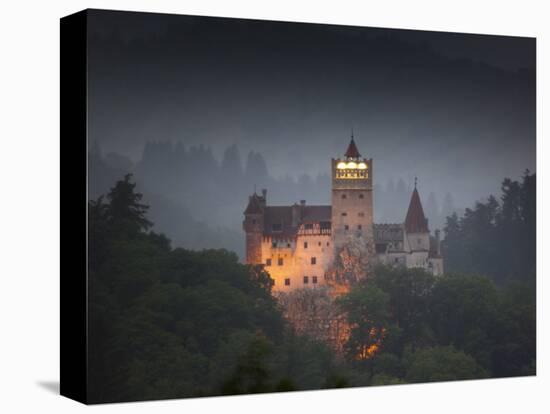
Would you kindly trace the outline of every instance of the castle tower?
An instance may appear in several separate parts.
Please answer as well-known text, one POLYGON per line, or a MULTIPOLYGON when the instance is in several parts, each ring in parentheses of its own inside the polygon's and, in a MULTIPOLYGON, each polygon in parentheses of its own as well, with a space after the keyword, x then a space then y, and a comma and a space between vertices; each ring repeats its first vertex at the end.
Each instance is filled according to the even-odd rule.
POLYGON ((244 213, 245 218, 243 222, 243 229, 246 234, 246 264, 262 264, 262 250, 261 252, 262 239, 264 228, 264 212, 266 205, 266 198, 267 190, 263 189, 261 197, 255 193, 249 197, 249 201, 244 213))
POLYGON ((332 159, 332 211, 331 216, 333 245, 336 253, 346 242, 361 240, 369 245, 369 249, 373 249, 373 159, 362 158, 354 141, 353 133, 344 158, 332 159))
POLYGON ((430 249, 430 237, 428 225, 428 221, 425 216, 417 187, 417 180, 415 177, 415 186, 412 194, 405 221, 405 242, 411 252, 428 252, 430 249))

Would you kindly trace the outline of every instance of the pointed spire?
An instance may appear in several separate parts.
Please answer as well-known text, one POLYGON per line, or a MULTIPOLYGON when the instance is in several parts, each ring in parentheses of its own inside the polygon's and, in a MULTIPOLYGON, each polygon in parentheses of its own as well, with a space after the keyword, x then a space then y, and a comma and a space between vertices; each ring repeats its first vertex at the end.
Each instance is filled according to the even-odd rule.
POLYGON ((428 222, 425 216, 417 188, 417 179, 415 176, 415 186, 411 198, 405 221, 405 228, 408 233, 424 233, 429 232, 428 226, 428 222))
POLYGON ((345 154, 345 157, 350 158, 358 158, 361 156, 354 141, 353 129, 352 128, 351 139, 351 140, 348 146, 347 150, 345 154))

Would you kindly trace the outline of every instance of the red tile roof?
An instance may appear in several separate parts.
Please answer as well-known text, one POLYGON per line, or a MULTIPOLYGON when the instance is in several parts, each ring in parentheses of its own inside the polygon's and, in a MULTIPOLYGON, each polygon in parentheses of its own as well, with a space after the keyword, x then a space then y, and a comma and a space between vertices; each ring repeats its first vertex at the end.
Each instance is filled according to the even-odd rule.
POLYGON ((412 194, 408 210, 405 221, 405 228, 408 233, 424 233, 429 232, 427 219, 425 217, 419 195, 416 186, 412 194))
POLYGON ((345 157, 350 158, 359 158, 360 156, 360 154, 354 141, 353 137, 352 137, 349 145, 347 150, 345 154, 345 157))
POLYGON ((249 197, 249 202, 247 207, 244 212, 244 214, 261 214, 262 212, 262 208, 261 197, 254 193, 253 195, 249 197))

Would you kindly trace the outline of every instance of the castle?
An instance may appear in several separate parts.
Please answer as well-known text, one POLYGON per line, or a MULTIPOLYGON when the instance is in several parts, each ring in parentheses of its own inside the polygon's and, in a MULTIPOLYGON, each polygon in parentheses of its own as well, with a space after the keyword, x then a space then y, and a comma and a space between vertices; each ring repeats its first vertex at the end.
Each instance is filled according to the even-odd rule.
POLYGON ((401 266, 422 268, 436 275, 443 274, 443 260, 440 250, 440 231, 436 230, 435 235, 431 236, 416 185, 416 181, 404 223, 394 224, 377 224, 373 222, 373 160, 361 157, 352 135, 351 140, 343 158, 331 159, 332 181, 331 205, 307 205, 305 199, 290 206, 267 206, 267 190, 263 189, 261 195, 254 193, 250 198, 244 213, 243 228, 246 234, 246 264, 263 264, 274 281, 274 291, 288 291, 299 288, 320 286, 327 283, 335 261, 348 246, 356 246, 369 264, 380 263, 392 266, 401 266))

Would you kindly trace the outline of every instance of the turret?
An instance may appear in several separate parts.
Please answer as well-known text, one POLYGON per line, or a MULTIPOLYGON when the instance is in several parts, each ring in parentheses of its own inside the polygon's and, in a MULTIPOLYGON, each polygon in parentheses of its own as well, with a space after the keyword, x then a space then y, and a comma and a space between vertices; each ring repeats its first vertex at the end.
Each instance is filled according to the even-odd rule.
POLYGON ((428 221, 425 216, 417 187, 417 180, 415 177, 415 186, 413 191, 405 220, 405 226, 406 237, 411 251, 429 251, 429 234, 428 221))
POLYGON ((259 264, 262 262, 261 253, 261 244, 264 227, 264 211, 266 204, 266 198, 267 192, 264 188, 262 191, 262 196, 260 196, 255 193, 249 197, 249 201, 244 213, 243 229, 246 233, 246 264, 259 264))

